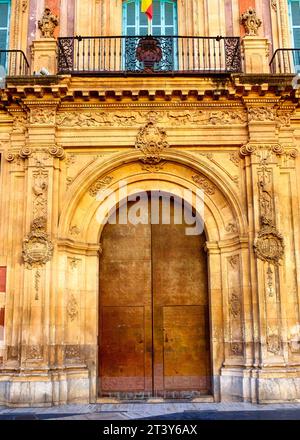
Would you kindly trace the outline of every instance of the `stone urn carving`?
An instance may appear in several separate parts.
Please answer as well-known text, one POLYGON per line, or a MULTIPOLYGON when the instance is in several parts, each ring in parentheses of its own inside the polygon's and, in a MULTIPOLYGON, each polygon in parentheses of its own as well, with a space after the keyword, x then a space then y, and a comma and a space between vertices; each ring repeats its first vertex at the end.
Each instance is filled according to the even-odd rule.
POLYGON ((152 73, 154 70, 154 64, 160 62, 162 58, 162 50, 160 46, 159 40, 151 36, 147 36, 142 38, 141 38, 138 44, 136 51, 136 59, 144 64, 144 72, 148 73, 152 73))

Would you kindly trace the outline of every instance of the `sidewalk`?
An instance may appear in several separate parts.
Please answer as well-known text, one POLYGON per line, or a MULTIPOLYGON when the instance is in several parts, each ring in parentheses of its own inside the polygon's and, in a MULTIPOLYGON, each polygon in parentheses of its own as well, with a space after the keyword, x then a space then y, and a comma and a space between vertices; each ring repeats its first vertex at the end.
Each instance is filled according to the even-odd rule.
POLYGON ((157 420, 165 420, 169 419, 180 420, 205 419, 205 420, 228 419, 279 419, 300 420, 300 404, 282 404, 260 405, 245 403, 166 403, 153 404, 149 403, 96 404, 84 405, 65 405, 57 407, 45 408, 23 408, 13 409, 4 407, 0 407, 0 420, 10 419, 19 420, 28 420, 33 419, 44 420, 131 420, 155 418, 157 420))

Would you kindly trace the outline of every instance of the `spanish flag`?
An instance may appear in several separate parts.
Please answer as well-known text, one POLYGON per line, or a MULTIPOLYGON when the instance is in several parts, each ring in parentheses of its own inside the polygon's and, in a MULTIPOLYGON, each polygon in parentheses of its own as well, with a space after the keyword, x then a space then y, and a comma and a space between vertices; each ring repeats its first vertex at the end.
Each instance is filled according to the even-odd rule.
POLYGON ((141 11, 144 12, 147 16, 149 20, 152 20, 153 16, 153 0, 142 0, 141 11))

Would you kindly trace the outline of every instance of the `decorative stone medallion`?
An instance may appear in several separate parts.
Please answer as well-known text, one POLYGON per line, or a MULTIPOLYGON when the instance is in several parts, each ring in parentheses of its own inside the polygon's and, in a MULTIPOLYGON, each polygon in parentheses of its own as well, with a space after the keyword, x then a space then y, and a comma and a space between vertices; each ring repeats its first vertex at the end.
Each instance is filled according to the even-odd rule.
POLYGON ((137 136, 136 141, 135 147, 143 153, 145 157, 142 159, 144 163, 152 164, 156 164, 160 163, 162 159, 161 154, 165 149, 169 148, 169 145, 167 141, 167 135, 165 131, 157 126, 155 122, 149 121, 144 127, 140 129, 137 136))
POLYGON ((46 232, 46 217, 39 217, 32 222, 31 228, 30 232, 23 242, 23 251, 22 253, 23 259, 27 267, 31 269, 35 267, 39 267, 45 264, 52 258, 53 252, 53 245, 49 238, 48 234, 46 232))
POLYGON ((284 253, 284 241, 283 237, 276 229, 272 224, 264 224, 261 230, 260 230, 254 243, 254 248, 257 258, 267 262, 274 265, 279 265, 280 261, 283 257, 284 253))

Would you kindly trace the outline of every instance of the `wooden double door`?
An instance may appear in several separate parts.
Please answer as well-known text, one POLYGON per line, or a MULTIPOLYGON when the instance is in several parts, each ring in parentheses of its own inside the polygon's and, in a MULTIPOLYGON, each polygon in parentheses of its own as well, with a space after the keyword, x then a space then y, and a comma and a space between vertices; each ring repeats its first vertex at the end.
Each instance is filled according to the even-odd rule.
POLYGON ((174 209, 177 202, 172 201, 171 206, 171 224, 163 224, 160 217, 159 224, 151 224, 150 205, 147 224, 119 224, 120 215, 124 216, 124 207, 119 209, 115 224, 107 224, 104 229, 101 241, 103 251, 100 260, 100 304, 99 327, 99 395, 105 397, 115 397, 121 399, 133 399, 154 397, 173 398, 190 398, 210 394, 211 377, 207 273, 206 255, 204 251, 205 235, 186 235, 186 224, 174 224, 174 209))

